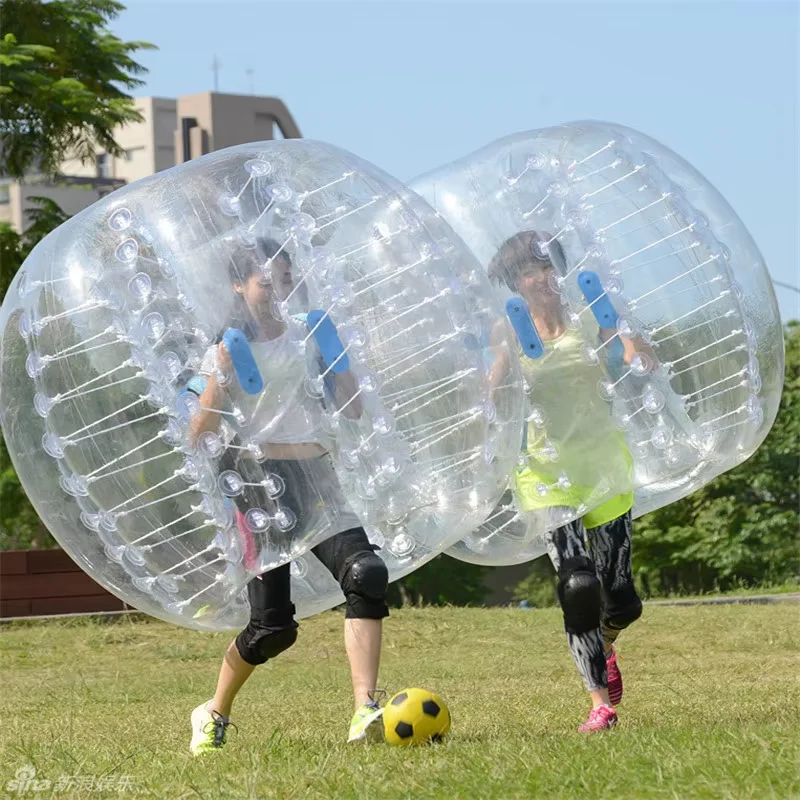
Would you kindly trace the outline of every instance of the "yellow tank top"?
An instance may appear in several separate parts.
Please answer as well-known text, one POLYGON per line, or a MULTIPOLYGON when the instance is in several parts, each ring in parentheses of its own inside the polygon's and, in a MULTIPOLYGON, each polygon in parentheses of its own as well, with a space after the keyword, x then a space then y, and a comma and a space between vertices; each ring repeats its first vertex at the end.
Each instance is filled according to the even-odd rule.
POLYGON ((586 528, 595 527, 616 518, 629 510, 633 504, 632 481, 632 461, 621 433, 614 423, 609 406, 598 394, 597 385, 603 374, 599 366, 587 364, 583 356, 584 343, 588 341, 581 328, 572 327, 556 339, 545 341, 545 355, 539 359, 521 358, 525 378, 530 388, 529 398, 533 409, 532 419, 528 422, 524 447, 527 463, 515 472, 515 486, 520 508, 527 511, 562 506, 588 510, 582 517, 586 528))

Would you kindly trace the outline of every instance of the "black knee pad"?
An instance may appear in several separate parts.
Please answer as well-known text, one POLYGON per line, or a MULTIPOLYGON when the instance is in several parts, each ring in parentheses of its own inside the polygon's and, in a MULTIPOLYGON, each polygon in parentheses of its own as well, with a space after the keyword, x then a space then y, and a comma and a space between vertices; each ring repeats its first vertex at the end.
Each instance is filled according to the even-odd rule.
POLYGON ((634 592, 631 597, 621 602, 616 601, 608 603, 603 615, 605 625, 618 630, 622 630, 626 628, 641 617, 643 608, 641 600, 634 592))
POLYGON ((383 560, 373 552, 364 552, 355 557, 347 569, 341 584, 347 603, 347 617, 380 619, 388 615, 386 600, 388 585, 388 570, 383 560))
POLYGON ((240 656, 247 663, 254 666, 262 664, 288 649, 296 642, 298 625, 290 611, 288 618, 282 611, 279 619, 274 611, 263 612, 259 618, 252 618, 247 627, 237 636, 235 643, 240 656), (271 613, 274 618, 268 618, 271 613))
POLYGON ((568 633, 577 634, 586 633, 600 627, 602 597, 600 584, 591 561, 585 558, 578 557, 564 560, 559 571, 558 595, 564 618, 565 629, 568 633))

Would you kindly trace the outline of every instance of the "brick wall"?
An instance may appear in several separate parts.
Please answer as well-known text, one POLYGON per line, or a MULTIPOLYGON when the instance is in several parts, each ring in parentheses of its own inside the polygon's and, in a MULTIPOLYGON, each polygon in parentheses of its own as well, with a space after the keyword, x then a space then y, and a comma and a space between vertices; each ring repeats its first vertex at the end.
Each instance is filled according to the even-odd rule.
POLYGON ((49 550, 9 551, 0 552, 0 618, 123 610, 129 607, 98 584, 75 564, 63 550, 49 550))
MULTIPOLYGON (((103 588, 77 566, 63 550, 0 551, 0 618, 83 613, 124 610, 131 608, 103 588)), ((487 592, 486 605, 503 605, 513 602, 511 592, 507 589, 523 579, 530 570, 530 563, 491 570, 486 579, 487 592)))

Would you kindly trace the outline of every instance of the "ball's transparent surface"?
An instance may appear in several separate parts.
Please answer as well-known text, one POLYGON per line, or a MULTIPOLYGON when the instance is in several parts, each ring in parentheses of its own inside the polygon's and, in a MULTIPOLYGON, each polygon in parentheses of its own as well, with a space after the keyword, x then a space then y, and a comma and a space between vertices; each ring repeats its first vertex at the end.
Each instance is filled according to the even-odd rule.
POLYGON ((211 154, 119 190, 67 222, 38 245, 14 280, 0 313, 0 422, 20 479, 42 518, 65 549, 96 579, 129 603, 190 627, 229 628, 245 583, 253 576, 295 559, 329 536, 361 524, 392 532, 386 547, 412 568, 473 528, 495 503, 516 457, 522 418, 521 372, 511 340, 493 343, 508 352, 515 371, 499 393, 489 385, 485 342, 502 314, 477 260, 426 203, 373 166, 342 150, 304 139, 242 146, 211 154))
POLYGON ((428 200, 472 249, 494 281, 499 300, 518 316, 519 349, 528 390, 527 437, 520 463, 512 472, 509 490, 486 523, 448 552, 476 563, 501 564, 528 560, 544 553, 540 538, 524 518, 529 512, 547 510, 552 524, 583 516, 586 526, 631 506, 637 516, 677 500, 748 458, 763 441, 777 413, 783 378, 783 338, 773 288, 761 254, 736 213, 707 180, 679 156, 644 134, 611 123, 582 122, 507 137, 412 182, 411 187, 428 200))

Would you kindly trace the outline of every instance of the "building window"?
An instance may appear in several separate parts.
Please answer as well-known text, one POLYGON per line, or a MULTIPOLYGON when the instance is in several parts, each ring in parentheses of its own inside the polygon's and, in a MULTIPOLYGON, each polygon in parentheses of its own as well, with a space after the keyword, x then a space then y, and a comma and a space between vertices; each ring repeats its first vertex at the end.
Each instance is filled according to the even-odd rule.
POLYGON ((107 178, 111 177, 111 161, 107 153, 101 153, 96 156, 96 161, 97 177, 103 178, 107 178))
POLYGON ((0 184, 0 204, 8 204, 10 201, 10 189, 8 184, 0 184))

